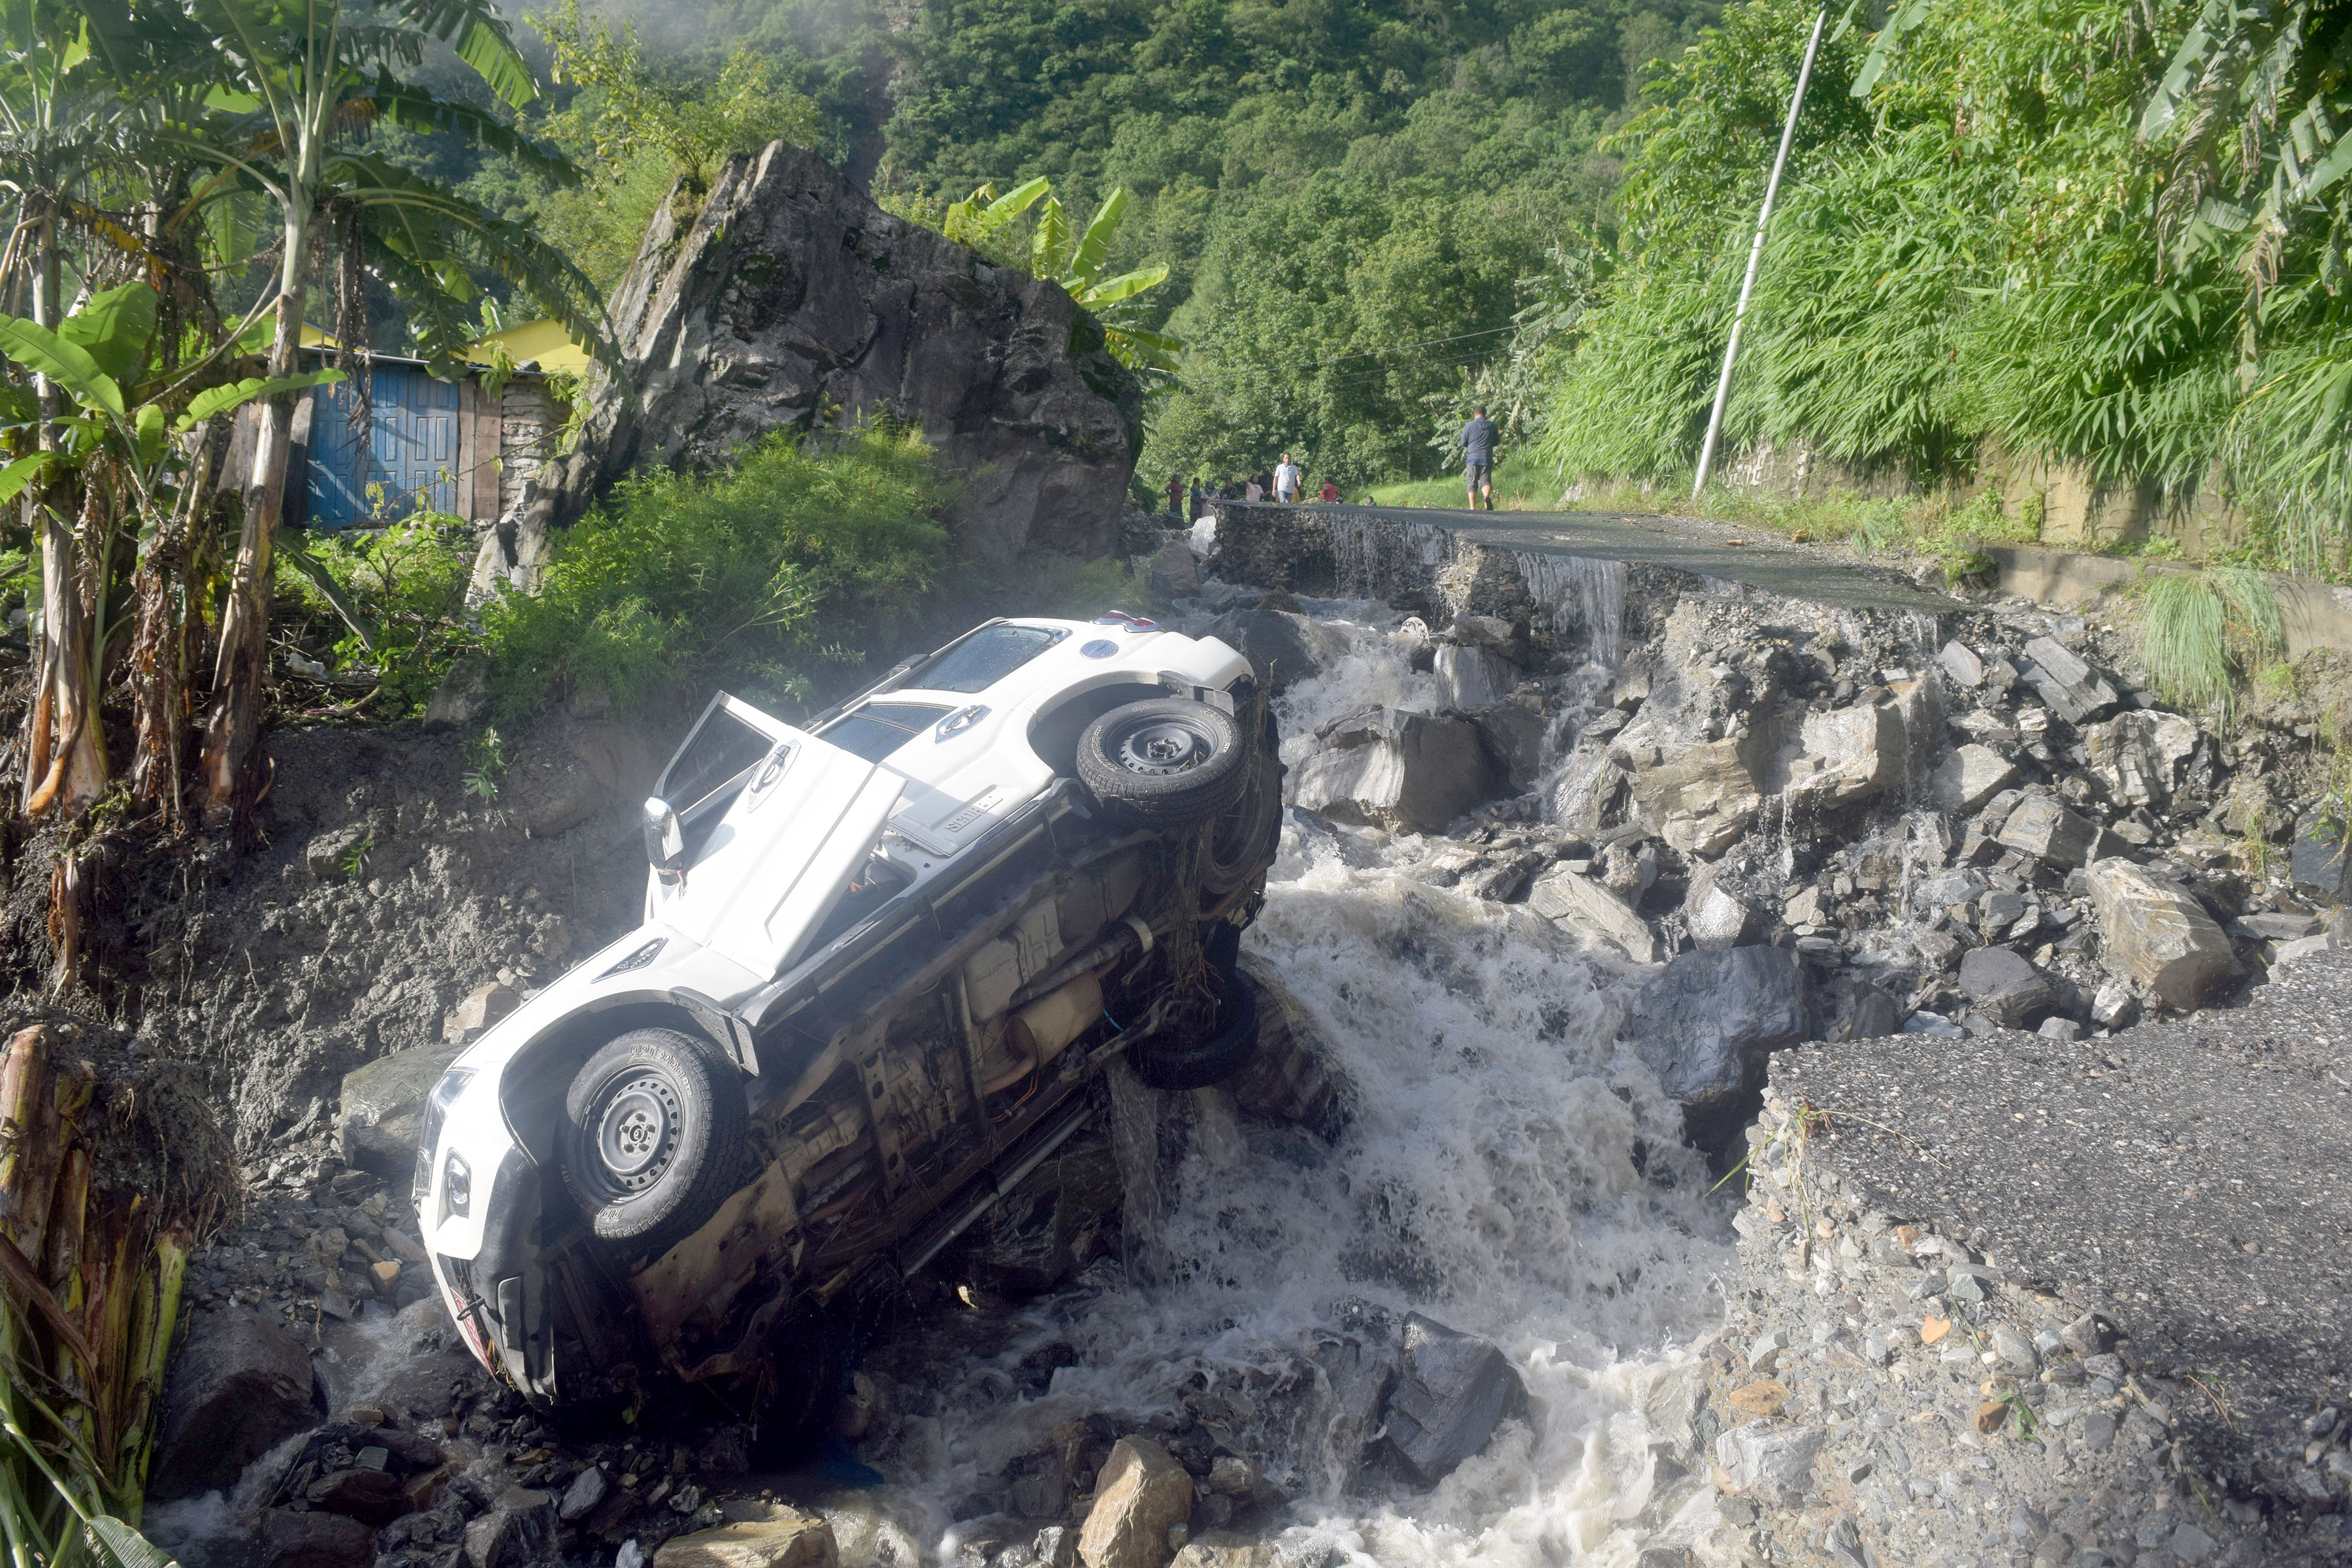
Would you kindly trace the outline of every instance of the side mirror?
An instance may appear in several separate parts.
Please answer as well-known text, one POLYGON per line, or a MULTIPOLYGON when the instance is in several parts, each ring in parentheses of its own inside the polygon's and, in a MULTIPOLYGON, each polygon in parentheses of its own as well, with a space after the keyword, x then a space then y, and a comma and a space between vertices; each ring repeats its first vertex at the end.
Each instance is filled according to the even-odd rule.
POLYGON ((683 886, 687 868, 687 854, 682 826, 677 811, 665 800, 656 796, 646 801, 644 807, 644 830, 649 863, 665 887, 683 886))

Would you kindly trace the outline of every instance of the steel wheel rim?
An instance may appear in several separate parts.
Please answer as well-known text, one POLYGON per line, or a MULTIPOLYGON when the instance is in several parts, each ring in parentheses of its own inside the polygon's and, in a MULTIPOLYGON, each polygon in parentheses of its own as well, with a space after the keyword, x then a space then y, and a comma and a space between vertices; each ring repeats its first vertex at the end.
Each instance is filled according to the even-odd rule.
POLYGON ((677 1088, 664 1072, 642 1067, 620 1077, 600 1097, 586 1127, 599 1174, 614 1196, 635 1197, 659 1181, 673 1163, 681 1136, 682 1105, 677 1088))
POLYGON ((1124 770, 1141 776, 1169 776, 1195 769, 1209 756, 1211 748, 1210 739, 1191 724, 1175 718, 1153 718, 1138 723, 1120 733, 1114 758, 1124 770))

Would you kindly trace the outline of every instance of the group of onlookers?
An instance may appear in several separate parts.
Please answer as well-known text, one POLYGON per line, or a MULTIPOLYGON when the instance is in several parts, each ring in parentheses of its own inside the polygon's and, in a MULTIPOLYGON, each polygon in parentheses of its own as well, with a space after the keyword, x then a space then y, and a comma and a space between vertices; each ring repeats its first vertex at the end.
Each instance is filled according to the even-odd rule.
MULTIPOLYGON (((1166 489, 1169 514, 1181 521, 1199 519, 1205 500, 1213 500, 1260 501, 1269 498, 1286 503, 1309 499, 1328 504, 1341 499, 1336 480, 1327 476, 1312 497, 1305 495, 1305 469, 1286 451, 1274 469, 1238 479, 1228 476, 1209 489, 1196 477, 1188 484, 1181 476, 1170 477, 1166 489)), ((1463 450, 1468 503, 1471 509, 1494 510, 1493 472, 1500 454, 1501 432, 1482 405, 1475 408, 1454 441, 1463 450)))
POLYGON ((1341 498, 1335 479, 1324 477, 1318 489, 1308 494, 1306 489, 1306 472, 1286 451, 1273 469, 1242 477, 1225 477, 1208 486, 1196 477, 1188 483, 1181 475, 1170 478, 1166 489, 1170 514, 1181 521, 1196 520, 1202 515, 1204 501, 1214 500, 1261 501, 1269 498, 1286 504, 1306 499, 1331 504, 1341 498))

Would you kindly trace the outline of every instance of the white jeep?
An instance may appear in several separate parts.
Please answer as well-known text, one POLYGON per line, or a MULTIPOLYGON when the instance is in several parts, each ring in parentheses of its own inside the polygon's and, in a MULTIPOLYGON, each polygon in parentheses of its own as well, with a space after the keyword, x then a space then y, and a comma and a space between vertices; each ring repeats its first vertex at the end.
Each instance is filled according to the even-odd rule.
POLYGON ((1095 622, 996 620, 892 671, 872 689, 797 729, 724 694, 705 710, 645 806, 650 871, 643 925, 531 997, 457 1060, 430 1096, 415 1180, 423 1233, 446 1304, 477 1356, 535 1403, 560 1409, 636 1398, 654 1377, 727 1382, 730 1399, 764 1411, 766 1434, 790 1443, 827 1415, 837 1373, 826 1304, 913 1275, 1088 1119, 1096 1071, 1117 1054, 1161 1088, 1198 1087, 1231 1074, 1255 1047, 1255 1002, 1232 967, 1240 930, 1255 913, 1279 833, 1281 766, 1265 693, 1234 649, 1116 614, 1095 622))

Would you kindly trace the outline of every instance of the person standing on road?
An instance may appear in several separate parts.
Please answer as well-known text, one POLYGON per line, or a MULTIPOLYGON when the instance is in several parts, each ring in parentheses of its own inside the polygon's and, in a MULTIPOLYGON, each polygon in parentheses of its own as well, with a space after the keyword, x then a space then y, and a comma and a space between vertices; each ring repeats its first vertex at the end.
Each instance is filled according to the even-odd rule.
POLYGON ((1319 500, 1327 505, 1339 500, 1340 493, 1334 480, 1327 476, 1321 487, 1318 497, 1319 500))
POLYGON ((1499 432, 1495 424, 1487 418, 1484 405, 1476 405, 1458 438, 1465 451, 1466 487, 1470 510, 1477 510, 1483 496, 1486 510, 1495 510, 1492 496, 1492 470, 1496 458, 1499 432))
POLYGON ((1252 476, 1247 480, 1244 487, 1243 499, 1249 502, 1257 502, 1264 499, 1264 489, 1256 476, 1252 476))
POLYGON ((1291 503, 1297 501, 1303 479, 1303 471, 1293 460, 1291 453, 1285 451, 1274 475, 1276 498, 1279 502, 1291 503))
POLYGON ((1171 475, 1166 488, 1169 511, 1172 520, 1181 522, 1184 518, 1184 480, 1181 475, 1171 475))
POLYGON ((1190 520, 1196 521, 1202 515, 1203 487, 1199 478, 1194 478, 1190 491, 1190 506, 1187 515, 1190 520))

